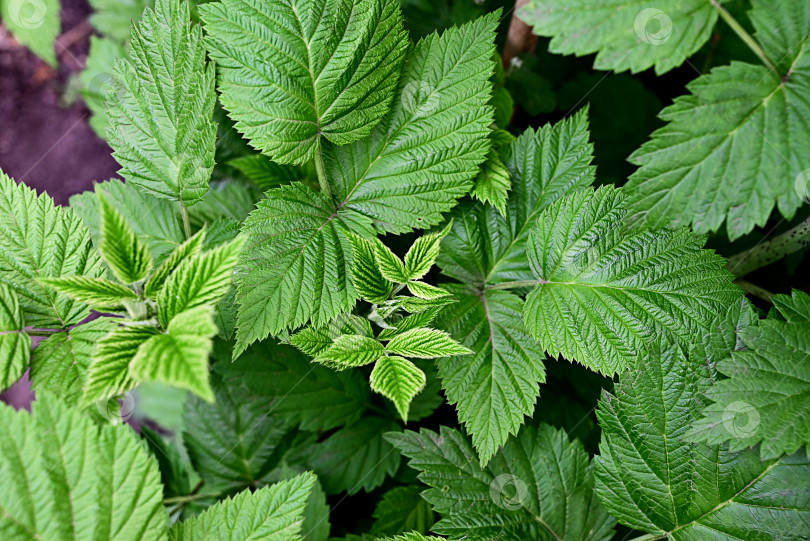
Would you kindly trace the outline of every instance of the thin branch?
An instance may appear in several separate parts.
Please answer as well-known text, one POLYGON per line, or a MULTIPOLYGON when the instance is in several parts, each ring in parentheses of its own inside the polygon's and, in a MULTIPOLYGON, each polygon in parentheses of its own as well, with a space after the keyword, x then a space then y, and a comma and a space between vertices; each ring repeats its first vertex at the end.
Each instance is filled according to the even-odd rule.
POLYGON ((502 57, 504 68, 508 69, 513 57, 524 51, 533 52, 536 46, 538 40, 537 36, 533 34, 531 27, 517 17, 518 11, 530 1, 528 0, 516 0, 511 19, 502 57))
POLYGON ((725 267, 738 277, 743 277, 755 270, 768 265, 792 254, 810 247, 810 217, 799 225, 767 242, 763 242, 746 251, 731 257, 725 267))
POLYGON ((761 299, 769 303, 772 303, 773 293, 753 283, 741 279, 734 282, 749 294, 761 299))

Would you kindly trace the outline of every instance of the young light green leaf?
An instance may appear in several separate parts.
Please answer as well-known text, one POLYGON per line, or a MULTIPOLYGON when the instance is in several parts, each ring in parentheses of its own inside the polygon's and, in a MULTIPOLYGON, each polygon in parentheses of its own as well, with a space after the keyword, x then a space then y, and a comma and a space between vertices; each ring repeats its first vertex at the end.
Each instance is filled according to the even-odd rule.
POLYGON ((177 314, 169 323, 165 333, 158 334, 151 337, 139 347, 129 366, 130 375, 137 380, 159 381, 177 387, 187 389, 209 402, 214 400, 214 395, 209 382, 208 358, 212 347, 212 337, 218 332, 212 318, 213 308, 205 304, 177 314))
POLYGON ((724 260, 701 247, 705 240, 685 230, 621 234, 621 221, 626 213, 622 191, 606 186, 595 191, 586 189, 558 201, 542 213, 529 240, 528 258, 538 284, 527 297, 523 313, 527 328, 549 354, 576 361, 596 371, 609 375, 633 366, 640 350, 651 338, 660 336, 691 342, 694 336, 706 331, 718 313, 725 313, 743 294, 732 282, 733 276, 723 268, 724 260))
POLYGON ((409 280, 418 280, 424 277, 430 270, 433 266, 439 254, 442 239, 446 236, 452 226, 452 219, 441 232, 427 234, 423 235, 417 239, 408 251, 404 259, 405 272, 409 280))
POLYGON ((169 531, 169 540, 174 541, 196 541, 202 539, 219 539, 233 541, 296 541, 301 539, 299 535, 304 518, 304 513, 308 498, 317 479, 312 473, 306 473, 289 480, 280 482, 251 492, 246 490, 207 509, 198 516, 175 523, 169 531))
POLYGON ((55 45, 61 29, 60 12, 61 8, 59 0, 3 0, 0 4, 0 20, 17 41, 28 48, 53 68, 57 68, 57 58, 55 52, 55 45))
POLYGON ((460 285, 447 285, 459 302, 442 310, 437 320, 437 326, 463 341, 464 345, 472 350, 472 355, 446 357, 436 360, 445 393, 449 402, 456 405, 459 420, 471 436, 482 465, 486 465, 509 436, 517 433, 525 418, 533 413, 539 392, 539 383, 545 382, 544 353, 525 328, 521 316, 524 301, 509 291, 489 290, 480 296, 460 285))
POLYGON ((435 329, 422 327, 412 329, 397 335, 386 346, 386 353, 418 358, 435 358, 456 355, 465 355, 473 352, 453 339, 445 332, 435 329))
MULTIPOLYGON (((801 446, 810 445, 810 342, 810 323, 806 319, 791 317, 792 321, 784 322, 770 318, 740 329, 742 347, 717 363, 717 370, 728 378, 718 380, 705 394, 713 403, 703 410, 703 417, 694 423, 690 436, 692 440, 705 442, 711 445, 729 442, 729 449, 734 452, 760 443, 760 456, 767 460, 796 452, 801 446)), ((804 306, 803 318, 810 318, 810 311, 804 306)), ((795 292, 794 298, 807 298, 806 294, 795 292)), ((782 305, 791 301, 779 300, 782 305)))
POLYGON ((314 357, 327 348, 333 343, 334 339, 326 329, 321 328, 307 327, 290 337, 290 344, 306 354, 314 357))
POLYGON ((157 297, 159 312, 159 321, 164 327, 179 313, 202 306, 214 305, 227 293, 231 286, 235 267, 238 261, 240 252, 244 243, 244 236, 207 251, 186 257, 180 261, 176 268, 167 278, 157 297))
POLYGON ((810 193, 807 171, 810 167, 810 135, 805 128, 810 111, 806 98, 810 88, 810 4, 781 0, 752 0, 751 20, 766 53, 778 66, 778 73, 763 66, 737 63, 716 68, 688 85, 689 95, 680 97, 659 115, 668 124, 654 133, 651 140, 629 158, 640 167, 627 184, 630 223, 647 228, 677 227, 691 224, 697 233, 717 231, 725 221, 729 238, 733 240, 748 233, 756 226, 764 226, 775 206, 789 219, 810 193))
POLYGON ((88 377, 88 372, 96 346, 119 325, 114 318, 102 317, 51 336, 40 342, 34 350, 31 361, 30 375, 32 387, 37 391, 42 390, 52 393, 68 404, 75 405, 80 402, 88 377))
POLYGON ((388 110, 394 93, 407 44, 398 3, 393 0, 295 0, 291 1, 224 0, 200 7, 206 28, 208 49, 219 68, 219 87, 222 103, 236 122, 236 128, 257 148, 279 163, 302 163, 313 158, 320 150, 321 136, 338 145, 350 143, 368 135, 388 110))
POLYGON ((629 2, 614 0, 591 1, 587 0, 532 0, 518 12, 518 17, 533 28, 535 34, 552 37, 549 48, 552 53, 582 56, 597 53, 594 69, 639 72, 654 66, 656 73, 660 75, 680 65, 706 43, 718 18, 718 12, 711 3, 700 0, 633 0, 629 2))
POLYGON ((52 199, 45 194, 38 196, 35 191, 22 184, 18 184, 0 171, 0 281, 10 286, 16 293, 25 317, 26 324, 34 327, 55 328, 66 328, 79 322, 89 314, 88 306, 59 295, 39 282, 39 278, 76 275, 99 278, 105 272, 100 258, 93 249, 87 229, 72 210, 55 206, 52 199))
POLYGON ((313 358, 313 362, 321 363, 338 370, 342 370, 353 367, 363 366, 372 363, 385 354, 385 348, 376 339, 358 335, 341 335, 335 339, 333 343, 313 358))
POLYGON ((70 199, 70 206, 80 217, 89 231, 95 245, 100 247, 101 239, 101 205, 99 201, 98 193, 103 191, 103 197, 114 207, 143 243, 147 245, 155 261, 160 261, 184 242, 184 235, 181 225, 180 213, 176 203, 153 196, 119 180, 114 179, 96 185, 95 190, 73 195, 70 199))
POLYGON ((274 344, 270 340, 254 345, 222 372, 224 380, 246 385, 251 392, 265 398, 273 412, 279 413, 292 422, 300 424, 301 430, 314 431, 324 431, 353 422, 366 410, 369 392, 366 378, 357 370, 337 371, 311 363, 307 357, 289 346, 274 344))
POLYGON ((488 135, 493 116, 492 108, 487 104, 491 91, 489 77, 493 69, 494 37, 500 13, 494 12, 459 27, 450 28, 441 35, 433 34, 418 42, 408 55, 394 104, 388 116, 364 139, 347 146, 324 145, 327 174, 342 209, 351 209, 374 220, 375 226, 383 232, 401 233, 418 228, 428 228, 441 222, 443 213, 456 204, 456 200, 467 193, 490 146, 488 135))
POLYGON ((149 277, 144 286, 144 294, 148 297, 154 298, 161 290, 166 280, 177 268, 182 262, 189 258, 196 256, 201 252, 206 235, 205 229, 201 229, 197 233, 177 247, 149 277))
POLYGON ((335 213, 328 198, 299 182, 268 191, 267 196, 245 222, 244 230, 249 235, 236 277, 239 305, 236 357, 254 341, 287 329, 294 329, 310 321, 315 325, 323 325, 340 313, 349 311, 354 305, 357 295, 350 278, 353 257, 348 228, 369 233, 371 223, 352 213, 335 213))
POLYGON ((124 541, 138 541, 144 539, 165 540, 168 516, 163 507, 162 490, 158 468, 130 426, 99 426, 88 416, 66 406, 47 392, 38 392, 30 413, 4 404, 0 405, 0 430, 5 435, 0 441, 0 469, 3 473, 3 489, 0 493, 0 529, 6 539, 57 539, 61 540, 114 539, 124 541))
POLYGON ((391 534, 396 534, 407 532, 412 535, 428 533, 435 521, 434 514, 429 503, 421 497, 422 486, 415 484, 413 485, 395 487, 383 494, 373 513, 375 521, 371 531, 376 535, 391 534))
POLYGON ((91 24, 99 33, 120 43, 126 42, 130 39, 131 23, 140 19, 146 7, 154 6, 154 0, 130 0, 124 3, 113 0, 88 0, 93 12, 89 18, 91 24))
POLYGON ((138 298, 133 291, 125 286, 104 278, 91 278, 80 276, 68 276, 64 277, 44 278, 39 281, 54 289, 59 293, 70 297, 78 301, 89 305, 95 309, 115 309, 120 308, 124 300, 134 300, 138 298))
POLYGON ((449 293, 445 290, 439 287, 433 286, 424 282, 416 281, 411 281, 407 283, 407 287, 410 293, 419 298, 427 300, 433 300, 449 296, 449 293))
POLYGON ((511 187, 511 180, 509 175, 509 171, 503 162, 497 150, 493 148, 489 151, 486 161, 481 165, 481 170, 476 178, 475 183, 471 191, 471 195, 483 203, 487 203, 495 207, 502 216, 506 216, 506 203, 508 199, 508 192, 511 187))
POLYGON ((351 235, 351 240, 354 258, 352 268, 352 276, 354 285, 359 295, 369 302, 377 304, 385 302, 393 292, 393 284, 382 273, 376 254, 375 243, 358 235, 351 235))
POLYGON ((389 340, 395 336, 411 329, 419 327, 424 327, 429 326, 436 317, 441 308, 437 307, 412 314, 394 323, 391 328, 383 329, 378 336, 378 340, 389 340))
POLYGON ((101 207, 101 238, 99 246, 99 250, 112 271, 119 280, 126 284, 131 284, 145 279, 152 267, 153 261, 149 252, 144 243, 140 241, 127 222, 112 204, 107 201, 100 189, 97 193, 101 207))
POLYGON ((155 195, 191 206, 205 194, 214 164, 214 150, 216 126, 212 119, 215 100, 213 64, 206 64, 200 26, 191 24, 189 3, 176 0, 157 0, 154 11, 147 8, 142 19, 133 26, 129 57, 117 61, 112 92, 108 92, 108 138, 116 159, 122 166, 120 173, 128 182, 155 195))
POLYGON ((0 284, 0 390, 5 390, 16 382, 23 374, 28 367, 31 355, 31 338, 24 332, 25 326, 24 317, 17 296, 11 288, 4 284, 0 284))
POLYGON ((114 397, 134 389, 138 382, 131 374, 129 368, 130 363, 137 353, 140 346, 152 337, 160 333, 156 327, 140 326, 132 326, 126 327, 120 326, 115 328, 108 334, 99 340, 92 355, 92 362, 89 366, 81 400, 81 404, 86 407, 91 405, 114 397))
POLYGON ((379 270, 383 277, 391 282, 400 283, 406 283, 409 279, 409 275, 402 260, 378 238, 374 238, 371 242, 374 244, 375 256, 379 270))
POLYGON ((761 461, 754 449, 735 454, 724 447, 690 442, 684 437, 702 405, 702 394, 711 389, 709 373, 701 359, 687 359, 677 346, 654 346, 642 355, 638 368, 626 374, 616 386, 613 395, 605 393, 596 415, 603 432, 598 455, 595 460, 596 492, 607 510, 622 523, 653 536, 665 536, 674 541, 691 541, 697 539, 795 539, 798 531, 807 531, 810 489, 805 480, 810 473, 810 463, 805 452, 772 461, 761 461))
POLYGON ((297 449, 289 459, 314 471, 318 476, 326 493, 332 495, 345 491, 351 495, 363 490, 370 492, 382 484, 387 477, 395 475, 400 463, 400 457, 391 444, 384 440, 383 435, 391 431, 399 430, 397 423, 391 420, 376 416, 367 416, 335 432, 322 442, 313 443, 303 448, 297 449))
POLYGON ((579 440, 571 442, 565 432, 543 424, 539 429, 527 427, 507 442, 486 467, 479 467, 472 444, 459 432, 442 426, 439 434, 423 428, 420 432, 390 433, 387 437, 410 461, 409 465, 420 472, 419 479, 431 488, 421 494, 442 517, 432 530, 453 540, 483 541, 497 539, 512 541, 543 539, 590 541, 606 541, 612 538, 615 521, 600 504, 593 491, 594 482, 588 455, 579 440))
POLYGON ((431 536, 427 537, 418 532, 409 532, 402 535, 398 535, 393 537, 379 538, 374 541, 441 541, 442 538, 431 536))
POLYGON ((370 376, 370 385, 372 390, 385 396, 393 402, 403 420, 407 423, 410 404, 414 397, 426 386, 426 375, 409 360, 396 356, 383 356, 377 360, 370 376))

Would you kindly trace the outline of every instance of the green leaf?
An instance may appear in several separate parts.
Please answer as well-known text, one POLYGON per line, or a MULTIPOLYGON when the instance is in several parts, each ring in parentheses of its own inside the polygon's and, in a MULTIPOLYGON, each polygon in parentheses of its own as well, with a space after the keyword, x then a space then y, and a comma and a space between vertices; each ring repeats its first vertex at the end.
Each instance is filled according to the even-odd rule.
POLYGON ((398 534, 409 531, 411 535, 427 533, 435 522, 434 514, 429 504, 421 497, 422 487, 418 485, 408 485, 394 488, 386 492, 381 498, 374 511, 373 516, 375 520, 372 530, 375 535, 390 534, 398 534))
POLYGON ((292 422, 300 424, 302 430, 324 431, 350 423, 359 417, 366 408, 369 391, 365 376, 354 370, 338 372, 331 369, 310 363, 308 358, 290 346, 278 345, 265 341, 251 347, 222 374, 226 381, 233 379, 248 386, 249 390, 257 395, 265 397, 271 411, 282 414, 292 422))
POLYGON ((810 490, 806 482, 810 467, 805 453, 763 463, 753 450, 736 453, 722 447, 690 442, 684 437, 702 406, 702 394, 712 387, 708 372, 701 359, 687 360, 679 347, 653 347, 641 357, 638 369, 627 373, 616 386, 613 395, 605 394, 596 413, 603 432, 599 455, 595 460, 596 492, 609 512, 629 527, 676 541, 703 539, 796 539, 798 531, 807 531, 810 490))
MULTIPOLYGON (((471 191, 471 196, 483 203, 487 203, 495 207, 502 216, 506 216, 506 205, 508 198, 508 192, 511 187, 511 181, 508 169, 503 162, 497 150, 493 148, 489 151, 486 161, 481 165, 481 170, 475 180, 475 183, 471 191)), ((511 115, 512 107, 508 107, 511 115)))
POLYGON ((264 191, 281 185, 288 184, 305 176, 301 170, 293 166, 278 164, 272 161, 265 156, 260 154, 253 154, 229 160, 227 165, 235 168, 260 189, 264 191))
POLYGON ((230 289, 235 268, 244 242, 242 237, 210 250, 183 258, 166 280, 157 297, 159 309, 159 322, 165 327, 177 314, 203 306, 215 305, 230 289))
POLYGON ((419 327, 425 327, 430 325, 440 311, 438 307, 412 314, 400 320, 393 323, 391 328, 383 329, 378 336, 378 340, 389 340, 395 336, 411 329, 419 327))
POLYGON ((31 355, 31 338, 24 332, 25 326, 23 313, 17 295, 6 284, 0 284, 0 390, 5 390, 16 382, 23 374, 28 367, 31 355))
POLYGON ((0 440, 0 467, 3 489, 0 493, 0 529, 5 539, 53 539, 68 540, 109 539, 137 541, 143 539, 165 540, 168 517, 162 505, 162 487, 157 466, 129 426, 98 426, 89 417, 67 407, 47 392, 38 392, 31 413, 24 410, 16 411, 8 405, 0 405, 0 430, 5 435, 0 440))
POLYGON ((59 293, 70 297, 78 301, 89 305, 96 309, 113 309, 120 308, 124 300, 134 300, 138 298, 132 290, 118 283, 102 278, 91 278, 80 276, 70 276, 68 277, 44 278, 39 281, 54 289, 59 293))
POLYGON ((351 495, 363 490, 369 492, 380 486, 387 477, 394 475, 400 463, 400 456, 393 447, 383 439, 383 434, 400 428, 394 421, 375 416, 367 416, 335 432, 322 442, 311 444, 296 451, 295 459, 314 471, 320 480, 326 493, 332 495, 345 491, 351 495))
POLYGON ((337 370, 343 370, 348 368, 362 366, 372 363, 385 354, 385 348, 376 339, 358 335, 341 335, 333 343, 318 354, 312 361, 326 365, 337 370))
POLYGON ((260 485, 267 482, 264 478, 277 463, 280 458, 276 454, 291 426, 280 413, 268 408, 266 397, 253 394, 240 382, 232 380, 226 383, 216 382, 214 386, 216 401, 212 404, 195 397, 190 398, 185 404, 183 441, 195 470, 205 483, 206 492, 217 493, 226 493, 260 485))
POLYGON ((296 328, 310 321, 315 325, 323 325, 340 313, 348 311, 354 306, 357 295, 350 278, 353 257, 348 228, 369 230, 369 224, 361 217, 350 213, 336 214, 327 197, 299 183, 269 191, 246 221, 243 229, 248 237, 236 278, 239 307, 236 356, 250 344, 271 334, 276 335, 283 330, 296 328))
POLYGON ((51 336, 40 342, 34 350, 31 361, 30 375, 32 387, 37 391, 44 390, 54 394, 70 406, 80 403, 88 377, 89 369, 96 348, 108 334, 117 327, 117 321, 111 318, 100 318, 51 336))
POLYGON ((426 382, 426 375, 410 361, 401 357, 393 356, 383 356, 377 360, 370 376, 370 385, 372 390, 385 396, 393 402, 403 421, 407 422, 410 403, 417 394, 424 389, 426 382))
POLYGON ((189 209, 190 223, 194 226, 201 226, 212 223, 218 219, 231 220, 240 224, 254 210, 256 202, 261 198, 262 192, 249 183, 232 180, 225 180, 212 183, 209 190, 198 203, 189 209))
POLYGON ((479 466, 471 443, 456 430, 442 427, 439 434, 423 428, 419 433, 409 431, 386 436, 410 461, 409 465, 420 472, 419 479, 431 488, 421 494, 442 517, 432 530, 453 540, 484 541, 494 539, 510 541, 539 540, 606 541, 612 538, 615 521, 600 504, 593 491, 594 482, 588 456, 579 440, 570 442, 566 433, 543 424, 539 429, 527 427, 505 444, 486 468, 479 466))
POLYGON ((418 42, 408 55, 391 112, 365 139, 343 147, 324 145, 324 162, 340 209, 351 209, 372 219, 379 230, 400 233, 437 224, 442 220, 442 214, 455 205, 456 200, 467 193, 490 146, 487 136, 493 117, 492 109, 487 103, 490 97, 491 85, 488 80, 493 69, 494 35, 500 14, 495 12, 459 27, 446 30, 441 36, 433 34, 418 42))
POLYGON ((792 295, 775 295, 772 299, 774 305, 782 315, 788 323, 810 323, 810 295, 798 290, 793 290, 792 295))
MULTIPOLYGON (((717 363, 717 370, 728 378, 716 382, 705 394, 713 403, 703 410, 704 417, 694 423, 690 436, 697 441, 702 441, 711 445, 728 442, 730 451, 737 451, 760 443, 760 454, 765 460, 796 452, 801 447, 810 443, 810 381, 810 322, 793 319, 787 323, 770 318, 742 328, 739 332, 744 347, 744 351, 735 351, 717 363)), ((803 313, 804 318, 810 317, 810 309, 803 313)))
POLYGON ((648 228, 690 225, 699 233, 717 231, 725 221, 730 240, 746 235, 756 226, 764 226, 775 206, 789 220, 807 195, 808 187, 803 171, 810 169, 810 136, 805 128, 810 109, 806 97, 810 89, 810 7, 806 2, 798 5, 788 0, 770 1, 754 0, 751 19, 766 52, 774 62, 780 62, 778 74, 765 67, 737 62, 717 68, 689 84, 690 94, 677 99, 659 115, 668 124, 654 133, 651 139, 629 159, 640 167, 627 184, 630 223, 648 228))
POLYGON ((412 281, 407 283, 407 287, 410 293, 417 297, 427 300, 434 300, 446 297, 450 294, 446 290, 420 281, 412 281))
POLYGON ((90 191, 70 197, 70 206, 82 219, 85 225, 89 229, 95 245, 100 247, 101 237, 101 208, 98 193, 103 193, 103 197, 114 207, 143 243, 147 245, 155 261, 161 260, 184 242, 184 234, 180 224, 180 218, 177 205, 165 199, 155 197, 119 180, 112 180, 96 185, 95 192, 90 191))
POLYGON ((384 278, 392 282, 399 283, 406 283, 409 279, 409 274, 406 270, 404 262, 389 248, 380 240, 376 237, 371 241, 373 245, 376 261, 380 272, 384 278))
POLYGON ((117 278, 125 284, 131 284, 145 279, 152 267, 153 261, 145 244, 140 241, 127 222, 111 203, 106 201, 102 191, 98 191, 98 196, 101 206, 101 237, 99 249, 105 260, 117 278))
POLYGON ((159 330, 153 327, 142 326, 114 327, 111 332, 99 340, 92 355, 92 361, 87 371, 87 380, 83 390, 82 405, 87 406, 104 401, 134 389, 138 382, 133 377, 129 369, 130 363, 137 353, 140 346, 152 337, 158 334, 159 330))
POLYGON ((351 240, 353 251, 352 277, 354 286, 361 297, 374 304, 379 304, 387 301, 393 292, 393 284, 383 276, 376 254, 376 247, 375 243, 358 235, 352 235, 351 240))
POLYGON ((530 238, 528 250, 529 261, 538 284, 527 297, 524 309, 524 319, 528 329, 550 355, 577 361, 593 370, 609 375, 633 366, 640 350, 653 337, 663 336, 690 343, 696 335, 704 333, 718 313, 723 313, 741 297, 741 291, 732 282, 733 276, 723 268, 724 260, 710 251, 701 249, 705 240, 685 230, 621 234, 621 221, 626 213, 623 194, 620 190, 606 186, 595 191, 587 189, 560 200, 543 212, 530 238))
POLYGON ((200 27, 190 23, 189 3, 175 0, 157 0, 154 11, 146 8, 143 18, 133 26, 129 58, 120 59, 116 64, 113 90, 108 95, 109 142, 114 151, 114 156, 122 166, 120 173, 128 182, 159 197, 177 201, 186 206, 194 205, 206 192, 213 167, 216 126, 212 119, 215 100, 213 64, 206 64, 200 27))
POLYGON ((427 234, 423 235, 417 239, 408 251, 404 259, 405 273, 409 280, 418 280, 424 277, 430 270, 433 266, 439 254, 442 239, 446 236, 452 226, 452 221, 440 232, 427 234))
MULTIPOLYGON (((98 137, 106 140, 106 131, 109 124, 106 116, 107 102, 107 93, 110 89, 115 60, 126 55, 124 47, 118 42, 112 39, 95 36, 90 36, 90 48, 84 68, 80 75, 80 80, 82 88, 81 93, 87 107, 91 112, 91 117, 88 122, 98 137)), ((126 26, 126 37, 128 40, 130 21, 128 18, 126 26)), ((95 0, 91 3, 100 1, 95 0)))
POLYGON ((132 22, 140 19, 146 7, 153 7, 155 0, 129 0, 125 3, 115 0, 88 0, 92 10, 89 20, 91 24, 99 33, 120 43, 130 40, 130 33, 132 22))
POLYGON ((283 481, 260 489, 254 492, 244 491, 209 508, 198 516, 173 524, 169 536, 172 541, 196 541, 202 539, 220 539, 232 541, 298 541, 304 516, 305 507, 313 486, 318 479, 310 473, 306 473, 287 481, 283 481))
POLYGON ((208 365, 208 357, 212 347, 211 338, 217 333, 217 328, 212 319, 212 306, 200 306, 177 314, 169 323, 165 333, 154 335, 141 345, 129 366, 131 376, 138 380, 148 380, 161 382, 191 391, 207 401, 214 401, 214 396, 209 382, 208 365))
POLYGON ((462 343, 472 351, 472 355, 445 357, 436 362, 448 402, 456 405, 459 421, 464 424, 479 454, 480 462, 485 465, 509 436, 517 433, 526 416, 531 416, 539 393, 539 383, 545 382, 544 356, 541 349, 528 333, 521 318, 523 300, 508 291, 490 290, 480 296, 466 290, 464 286, 447 286, 459 302, 444 309, 438 317, 437 326, 462 339, 462 343))
POLYGON ((564 195, 591 184, 595 177, 595 167, 591 165, 593 158, 593 146, 589 141, 587 108, 570 117, 553 125, 548 124, 536 131, 529 129, 501 151, 513 182, 504 218, 492 206, 477 204, 460 206, 454 213, 455 218, 453 227, 444 240, 438 260, 442 273, 467 284, 479 286, 509 281, 529 280, 533 278, 526 254, 526 246, 529 234, 542 211, 564 195))
POLYGON ((56 328, 66 328, 79 322, 89 314, 88 306, 60 296, 39 282, 40 277, 77 276, 99 277, 105 274, 101 261, 92 246, 88 232, 80 220, 71 210, 55 206, 52 199, 45 194, 38 196, 35 191, 13 180, 0 171, 0 282, 7 284, 16 293, 25 317, 26 324, 33 327, 56 328))
POLYGON ((338 145, 350 143, 368 135, 389 109, 407 44, 398 3, 392 0, 303 0, 262 2, 257 0, 223 0, 199 7, 207 32, 206 41, 210 55, 218 63, 221 100, 240 132, 257 148, 279 163, 302 163, 314 157, 320 150, 321 136, 338 145))
POLYGON ((60 12, 61 8, 59 0, 3 0, 0 4, 0 20, 17 41, 28 48, 53 68, 57 67, 58 63, 55 51, 55 43, 61 29, 60 12))
MULTIPOLYGON (((432 536, 426 537, 420 533, 416 532, 409 532, 402 535, 392 537, 382 538, 376 538, 376 541, 441 541, 442 538, 432 536)), ((349 541, 349 538, 346 538, 346 541, 349 541)), ((364 539, 360 539, 360 541, 365 541, 364 539)))
POLYGON ((602 0, 596 3, 585 0, 532 0, 518 12, 519 18, 531 26, 536 34, 553 38, 548 48, 552 53, 582 56, 597 53, 594 69, 639 72, 655 66, 656 74, 660 75, 680 65, 708 41, 718 17, 718 11, 708 2, 701 0, 602 0))
POLYGON ((421 327, 411 329, 392 338, 385 348, 387 353, 409 357, 422 358, 435 358, 456 355, 466 355, 473 352, 453 339, 445 332, 435 329, 421 327))
POLYGON ((147 297, 154 297, 159 293, 167 279, 180 264, 187 259, 196 256, 201 252, 206 236, 206 230, 202 229, 175 249, 151 275, 144 285, 144 292, 147 297))

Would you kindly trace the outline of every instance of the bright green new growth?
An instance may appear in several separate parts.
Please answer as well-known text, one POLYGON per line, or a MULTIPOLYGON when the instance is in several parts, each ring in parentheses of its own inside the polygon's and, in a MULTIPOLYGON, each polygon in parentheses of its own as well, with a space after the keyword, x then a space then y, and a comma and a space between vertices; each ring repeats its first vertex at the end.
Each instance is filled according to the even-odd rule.
POLYGON ((571 442, 564 433, 544 424, 538 429, 527 427, 505 444, 485 467, 479 466, 474 449, 468 440, 457 431, 443 427, 439 434, 423 428, 420 432, 391 433, 387 437, 410 461, 409 465, 420 472, 419 479, 430 487, 423 496, 443 518, 432 529, 452 540, 486 541, 494 538, 509 541, 522 541, 528 539, 574 539, 584 541, 606 541, 612 537, 615 521, 600 504, 593 491, 594 481, 587 453, 579 442, 571 442))
POLYGON ((702 248, 704 240, 685 230, 648 232, 622 234, 621 223, 626 211, 622 190, 606 186, 595 191, 587 189, 560 200, 543 212, 530 238, 527 252, 532 270, 538 283, 527 297, 524 309, 524 318, 527 328, 550 355, 577 361, 594 370, 609 375, 632 367, 645 344, 660 336, 689 343, 692 337, 705 331, 716 316, 742 295, 742 291, 732 284, 732 275, 722 268, 725 260, 702 248))
POLYGON ((103 191, 99 191, 98 196, 101 206, 101 240, 98 248, 108 265, 119 281, 129 285, 139 282, 146 278, 153 265, 152 259, 147 248, 137 237, 123 217, 106 199, 103 195, 103 191))
POLYGON ((678 346, 654 346, 642 356, 636 369, 624 375, 612 395, 605 393, 596 414, 603 432, 599 456, 595 459, 596 491, 606 509, 622 523, 655 536, 666 536, 675 541, 689 541, 697 539, 793 539, 807 528, 809 489, 806 480, 810 467, 806 453, 802 452, 775 460, 761 461, 755 449, 736 453, 724 446, 693 443, 685 437, 700 411, 703 393, 712 391, 710 373, 701 359, 687 359, 678 346))
POLYGON ((213 167, 216 130, 212 117, 215 100, 213 64, 206 64, 200 26, 190 24, 189 3, 173 0, 158 0, 154 11, 147 8, 141 21, 133 27, 129 56, 117 61, 112 89, 108 94, 108 138, 116 159, 122 166, 120 173, 128 182, 153 194, 189 206, 199 201, 206 192, 213 167))
POLYGON ((728 378, 717 381, 705 394, 713 403, 703 410, 704 417, 693 424, 692 438, 712 444, 728 443, 731 451, 738 451, 759 443, 762 459, 774 459, 784 454, 792 454, 810 442, 810 340, 810 296, 795 290, 793 297, 779 296, 773 300, 786 322, 773 317, 756 322, 739 330, 743 351, 733 351, 729 357, 717 363, 717 370, 728 378))
POLYGON ((222 103, 236 122, 236 128, 257 148, 279 163, 303 163, 321 154, 322 138, 339 145, 350 143, 367 136, 388 110, 396 87, 400 68, 407 46, 398 4, 395 0, 294 0, 290 1, 225 0, 200 7, 206 28, 208 49, 220 70, 219 83, 222 103))

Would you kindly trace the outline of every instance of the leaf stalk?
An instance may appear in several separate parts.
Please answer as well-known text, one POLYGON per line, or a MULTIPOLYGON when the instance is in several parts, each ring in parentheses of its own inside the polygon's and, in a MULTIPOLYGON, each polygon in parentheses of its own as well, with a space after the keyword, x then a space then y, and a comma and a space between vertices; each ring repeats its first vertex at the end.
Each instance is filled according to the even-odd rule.
POLYGON ((331 199, 331 191, 326 174, 322 153, 322 149, 319 145, 314 160, 321 192, 331 199))
POLYGON ((771 72, 778 73, 778 70, 774 63, 768 57, 765 52, 759 44, 747 30, 736 20, 732 14, 721 5, 719 0, 710 0, 711 5, 719 12, 721 17, 735 33, 752 51, 763 63, 771 72))
POLYGON ((805 249, 810 246, 810 217, 797 226, 767 242, 762 242, 748 250, 731 257, 725 267, 739 278, 745 276, 755 270, 775 262, 787 256, 805 249))

